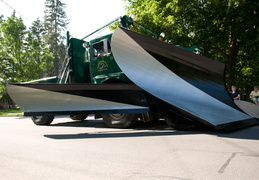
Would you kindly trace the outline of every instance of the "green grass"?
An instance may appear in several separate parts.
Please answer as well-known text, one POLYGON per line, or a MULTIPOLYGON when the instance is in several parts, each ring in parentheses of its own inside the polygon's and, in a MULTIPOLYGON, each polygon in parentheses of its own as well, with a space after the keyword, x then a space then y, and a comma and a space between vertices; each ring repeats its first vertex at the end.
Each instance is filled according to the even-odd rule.
POLYGON ((0 109, 0 115, 23 115, 23 112, 19 109, 0 109))

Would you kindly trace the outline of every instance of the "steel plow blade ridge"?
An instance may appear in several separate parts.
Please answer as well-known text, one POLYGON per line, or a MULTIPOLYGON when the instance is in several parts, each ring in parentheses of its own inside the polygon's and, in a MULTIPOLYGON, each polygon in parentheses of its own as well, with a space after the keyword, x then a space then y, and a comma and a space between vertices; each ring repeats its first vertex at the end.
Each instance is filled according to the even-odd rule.
POLYGON ((92 113, 143 113, 148 111, 147 103, 143 99, 144 97, 143 90, 134 85, 110 85, 106 84, 102 85, 84 84, 8 84, 7 87, 8 93, 13 100, 17 103, 24 113, 25 116, 58 115, 73 114, 85 112, 92 113), (125 92, 129 97, 133 97, 129 100, 125 99, 125 92), (140 103, 139 99, 142 99, 140 103))
POLYGON ((121 28, 117 28, 112 37, 111 45, 113 54, 118 65, 131 81, 144 90, 163 101, 180 110, 182 116, 189 115, 194 119, 203 123, 212 125, 217 128, 229 130, 257 124, 257 120, 245 113, 235 105, 225 89, 224 80, 225 65, 221 63, 191 52, 143 35, 121 28))

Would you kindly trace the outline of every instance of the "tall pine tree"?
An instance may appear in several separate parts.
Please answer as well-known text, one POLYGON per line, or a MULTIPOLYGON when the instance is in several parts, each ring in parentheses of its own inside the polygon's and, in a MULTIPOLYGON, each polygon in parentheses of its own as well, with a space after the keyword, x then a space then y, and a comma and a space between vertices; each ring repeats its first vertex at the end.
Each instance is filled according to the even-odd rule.
POLYGON ((44 20, 44 24, 46 32, 45 36, 44 37, 46 41, 50 46, 50 51, 53 53, 54 57, 54 68, 50 71, 50 75, 58 75, 61 62, 64 60, 66 53, 66 49, 64 43, 65 36, 64 36, 66 28, 69 22, 64 9, 66 8, 65 4, 63 3, 59 0, 45 0, 45 9, 44 14, 45 12, 44 20))
POLYGON ((31 27, 29 29, 28 35, 26 39, 27 43, 26 44, 26 52, 27 66, 26 70, 28 71, 28 78, 31 78, 40 77, 46 76, 46 71, 52 68, 53 66, 53 55, 50 51, 49 47, 45 42, 43 39, 44 30, 43 28, 43 24, 38 18, 37 20, 33 22, 31 27))

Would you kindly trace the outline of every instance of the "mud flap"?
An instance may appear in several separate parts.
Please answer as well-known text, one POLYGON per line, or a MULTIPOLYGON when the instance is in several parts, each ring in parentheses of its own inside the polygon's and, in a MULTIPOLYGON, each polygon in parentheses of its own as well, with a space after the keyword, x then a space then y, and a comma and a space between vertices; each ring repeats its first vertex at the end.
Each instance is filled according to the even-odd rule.
POLYGON ((163 101, 181 110, 182 117, 191 115, 193 119, 202 123, 211 125, 217 128, 228 130, 244 127, 257 124, 257 120, 245 113, 235 105, 225 89, 224 77, 225 65, 221 63, 185 50, 125 29, 117 28, 112 37, 111 45, 113 54, 118 65, 131 81, 144 90, 163 101))
POLYGON ((82 114, 89 113, 87 114, 119 113, 145 113, 149 110, 145 94, 140 88, 133 84, 8 84, 7 87, 8 92, 11 97, 20 107, 24 113, 25 116, 38 116, 61 115, 82 114))

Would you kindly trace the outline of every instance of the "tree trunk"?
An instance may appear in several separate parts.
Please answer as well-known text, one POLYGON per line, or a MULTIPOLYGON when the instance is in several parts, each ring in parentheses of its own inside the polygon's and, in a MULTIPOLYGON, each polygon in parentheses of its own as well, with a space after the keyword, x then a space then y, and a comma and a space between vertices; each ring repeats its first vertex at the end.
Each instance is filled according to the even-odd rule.
POLYGON ((231 38, 229 49, 229 54, 227 56, 227 84, 228 86, 235 85, 236 83, 237 74, 236 73, 236 61, 239 48, 239 44, 236 39, 232 40, 231 38))

